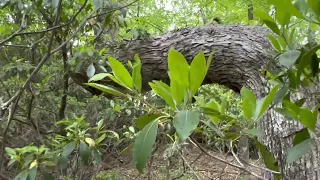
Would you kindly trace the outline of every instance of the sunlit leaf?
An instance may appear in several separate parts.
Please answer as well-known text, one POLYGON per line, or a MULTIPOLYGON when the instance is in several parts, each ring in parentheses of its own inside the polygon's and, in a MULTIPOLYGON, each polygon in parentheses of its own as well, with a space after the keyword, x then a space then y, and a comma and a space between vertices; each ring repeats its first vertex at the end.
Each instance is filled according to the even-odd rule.
POLYGON ((180 82, 187 87, 189 87, 189 66, 186 60, 182 54, 176 50, 170 49, 168 55, 168 68, 170 76, 170 79, 173 79, 179 82, 180 82))
POLYGON ((250 120, 253 116, 256 109, 256 100, 255 96, 252 91, 245 87, 243 87, 240 92, 243 101, 242 102, 242 109, 245 117, 250 120))
POLYGON ((110 73, 98 73, 100 74, 96 74, 89 79, 88 82, 97 81, 99 81, 105 78, 106 77, 111 75, 112 76, 110 73))
POLYGON ((142 87, 142 83, 141 66, 142 66, 141 61, 138 55, 136 54, 134 58, 135 60, 135 62, 133 66, 132 77, 135 89, 139 92, 141 92, 142 87))
POLYGON ((149 84, 150 86, 154 92, 165 100, 167 104, 174 108, 175 108, 175 104, 172 97, 170 87, 166 84, 160 81, 154 81, 151 83, 150 81, 149 84))
POLYGON ((133 89, 133 80, 128 71, 123 65, 122 63, 110 56, 108 58, 109 64, 112 70, 114 75, 122 84, 123 85, 130 89, 133 89))
POLYGON ((194 95, 198 89, 201 85, 205 77, 207 72, 206 69, 206 60, 203 52, 201 52, 196 56, 195 56, 190 66, 190 85, 191 95, 194 95))

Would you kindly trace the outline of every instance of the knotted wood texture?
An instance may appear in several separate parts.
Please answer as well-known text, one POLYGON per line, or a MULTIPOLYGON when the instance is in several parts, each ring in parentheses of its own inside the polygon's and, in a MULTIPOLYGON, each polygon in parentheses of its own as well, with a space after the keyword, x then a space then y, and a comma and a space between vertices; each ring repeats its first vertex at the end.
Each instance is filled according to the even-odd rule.
MULTIPOLYGON (((258 98, 265 96, 267 91, 266 82, 258 70, 266 68, 266 64, 272 57, 272 48, 267 38, 268 29, 262 27, 233 25, 235 26, 209 26, 190 28, 183 28, 155 37, 142 40, 134 40, 125 42, 125 45, 112 55, 125 64, 128 60, 133 60, 135 54, 139 54, 142 62, 143 89, 146 91, 150 89, 148 82, 155 80, 160 80, 169 83, 167 61, 168 50, 172 48, 182 53, 190 64, 193 58, 202 50, 207 58, 211 52, 214 51, 214 58, 203 84, 217 83, 224 85, 237 92, 239 92, 242 86, 246 86, 253 90, 258 98)), ((286 152, 291 145, 292 138, 283 138, 288 134, 292 133, 298 129, 293 127, 298 127, 297 123, 289 125, 282 116, 270 111, 261 119, 260 124, 262 136, 261 140, 278 159, 278 164, 281 170, 284 174, 284 179, 292 180, 297 179, 318 179, 319 152, 317 148, 311 153, 304 158, 293 165, 287 165, 285 161, 286 152), (283 125, 280 128, 279 124, 283 125)), ((279 71, 279 66, 273 65, 272 71, 279 71)), ((269 173, 263 173, 269 179, 273 179, 269 173)), ((98 46, 103 48, 103 43, 98 46)))

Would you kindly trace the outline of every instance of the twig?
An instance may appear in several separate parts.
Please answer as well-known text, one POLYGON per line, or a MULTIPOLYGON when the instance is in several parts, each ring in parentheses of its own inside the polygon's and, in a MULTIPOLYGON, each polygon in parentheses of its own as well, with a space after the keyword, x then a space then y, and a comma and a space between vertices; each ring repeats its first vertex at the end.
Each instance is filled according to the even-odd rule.
POLYGON ((200 180, 201 179, 189 164, 182 154, 182 153, 178 151, 179 154, 184 162, 192 172, 196 178, 198 180, 200 180))
POLYGON ((267 179, 252 172, 241 166, 234 164, 231 163, 227 161, 216 156, 212 155, 209 153, 202 147, 191 137, 189 137, 190 142, 197 147, 203 152, 207 155, 211 157, 224 163, 237 168, 245 171, 252 175, 261 180, 267 180, 267 179))
POLYGON ((232 154, 239 164, 243 167, 244 167, 244 166, 238 158, 234 151, 233 150, 233 144, 231 139, 230 144, 230 149, 232 154))

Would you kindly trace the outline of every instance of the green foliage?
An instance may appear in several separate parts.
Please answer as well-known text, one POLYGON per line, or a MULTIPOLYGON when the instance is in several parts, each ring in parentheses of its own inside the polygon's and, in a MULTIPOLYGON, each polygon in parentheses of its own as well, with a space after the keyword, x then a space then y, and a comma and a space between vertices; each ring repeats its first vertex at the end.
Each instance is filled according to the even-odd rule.
POLYGON ((146 163, 148 156, 150 156, 152 152, 152 148, 154 143, 155 143, 157 132, 159 120, 157 119, 155 119, 144 127, 138 135, 135 141, 133 148, 133 159, 139 172, 142 173, 146 163))

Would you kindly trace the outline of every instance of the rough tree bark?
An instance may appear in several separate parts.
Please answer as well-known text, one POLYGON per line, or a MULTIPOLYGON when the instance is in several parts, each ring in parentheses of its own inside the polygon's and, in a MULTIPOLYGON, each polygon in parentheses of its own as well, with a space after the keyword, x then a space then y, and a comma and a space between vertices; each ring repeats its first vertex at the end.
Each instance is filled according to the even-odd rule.
MULTIPOLYGON (((183 28, 157 37, 140 40, 127 41, 126 45, 112 55, 121 61, 125 62, 132 59, 137 52, 142 60, 143 90, 150 90, 148 83, 153 80, 161 80, 167 83, 169 80, 167 72, 167 53, 170 48, 177 50, 183 54, 189 62, 190 62, 197 53, 203 50, 207 58, 212 49, 215 52, 213 61, 203 84, 216 83, 224 85, 237 92, 244 86, 251 88, 259 99, 266 95, 266 82, 259 71, 265 68, 268 61, 272 56, 272 49, 266 37, 269 32, 266 28, 249 26, 203 26, 205 27, 187 28, 183 28)), ((298 162, 291 166, 286 165, 284 158, 287 150, 291 144, 290 138, 285 138, 284 131, 287 134, 296 131, 297 124, 290 125, 279 128, 279 122, 285 122, 283 117, 276 114, 270 110, 262 119, 260 124, 262 131, 262 141, 278 159, 278 163, 282 172, 284 173, 284 179, 319 179, 317 171, 319 163, 318 158, 319 153, 317 149, 298 162)), ((77 74, 73 76, 76 82, 86 82, 87 78, 84 75, 77 74)), ((272 179, 270 174, 265 173, 265 176, 272 179)), ((279 67, 275 65, 272 70, 277 70, 279 67)))

